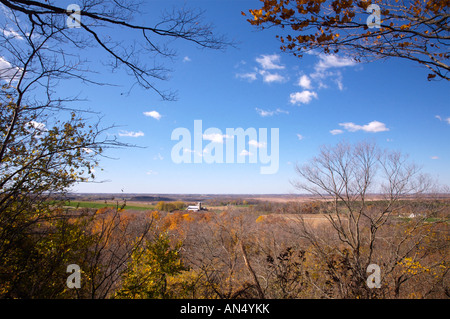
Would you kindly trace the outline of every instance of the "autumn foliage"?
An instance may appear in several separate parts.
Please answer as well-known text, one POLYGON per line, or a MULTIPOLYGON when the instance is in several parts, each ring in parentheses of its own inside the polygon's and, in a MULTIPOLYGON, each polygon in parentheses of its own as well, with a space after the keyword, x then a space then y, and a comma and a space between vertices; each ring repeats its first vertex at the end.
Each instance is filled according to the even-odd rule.
POLYGON ((156 208, 158 210, 162 211, 171 212, 177 210, 181 210, 185 209, 186 206, 184 202, 180 201, 169 202, 161 201, 157 203, 156 208))
MULTIPOLYGON (((70 210, 56 209, 48 214, 58 214, 59 218, 33 225, 28 234, 23 236, 20 243, 3 255, 1 265, 0 297, 6 298, 264 298, 448 298, 449 270, 449 225, 450 203, 446 200, 408 200, 378 232, 378 238, 373 251, 364 240, 359 250, 360 257, 372 254, 372 261, 382 268, 382 284, 380 289, 370 289, 357 273, 354 262, 354 251, 341 240, 325 217, 318 224, 307 218, 320 218, 324 213, 301 212, 294 214, 275 212, 263 214, 249 207, 228 209, 221 212, 180 212, 169 213, 161 211, 133 212, 111 208, 70 210), (66 285, 66 265, 77 263, 82 271, 82 285, 80 289, 69 289, 66 285), (418 212, 422 215, 413 218, 407 217, 418 212)), ((321 211, 328 211, 333 207, 331 202, 309 202, 305 207, 320 206, 321 211)), ((383 201, 372 201, 369 208, 375 211, 383 207, 383 201)), ((370 225, 362 224, 361 232, 370 231, 370 225)))
POLYGON ((259 28, 263 29, 276 27, 280 29, 278 37, 281 43, 281 50, 288 52, 300 57, 306 52, 317 51, 327 54, 336 54, 340 52, 359 61, 367 61, 383 58, 400 58, 415 62, 427 67, 431 72, 427 79, 437 78, 449 80, 448 72, 450 72, 448 47, 450 43, 448 22, 450 11, 450 2, 446 0, 437 1, 431 0, 422 1, 418 0, 410 1, 391 0, 387 1, 375 0, 335 0, 331 1, 323 0, 312 1, 306 0, 261 0, 262 4, 261 8, 252 9, 242 15, 249 16, 248 22, 259 28))

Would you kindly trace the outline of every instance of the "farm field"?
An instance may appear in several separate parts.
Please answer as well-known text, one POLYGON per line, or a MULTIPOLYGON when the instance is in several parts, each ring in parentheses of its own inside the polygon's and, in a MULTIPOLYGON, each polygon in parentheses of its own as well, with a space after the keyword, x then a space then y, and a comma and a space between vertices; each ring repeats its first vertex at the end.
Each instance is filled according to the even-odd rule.
POLYGON ((142 203, 126 203, 124 207, 123 205, 125 204, 118 202, 115 203, 113 202, 90 201, 71 201, 69 202, 65 202, 62 206, 69 208, 93 208, 98 209, 106 207, 113 208, 119 208, 123 206, 123 208, 129 210, 141 210, 139 211, 148 210, 153 210, 155 206, 150 204, 142 203))

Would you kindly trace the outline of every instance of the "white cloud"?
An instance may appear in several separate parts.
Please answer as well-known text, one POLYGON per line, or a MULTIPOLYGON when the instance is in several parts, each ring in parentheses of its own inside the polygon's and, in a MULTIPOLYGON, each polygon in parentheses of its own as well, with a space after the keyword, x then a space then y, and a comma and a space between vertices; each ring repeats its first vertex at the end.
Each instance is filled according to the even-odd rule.
POLYGON ((266 70, 275 69, 283 69, 286 67, 284 66, 279 64, 280 62, 280 56, 276 54, 272 54, 274 55, 261 55, 260 57, 256 58, 256 62, 260 64, 262 68, 266 70))
POLYGON ((442 118, 440 115, 436 115, 435 118, 436 118, 440 121, 443 121, 449 124, 450 124, 450 117, 446 118, 442 118))
POLYGON ((330 132, 332 135, 336 135, 344 133, 343 132, 343 131, 339 129, 333 129, 335 130, 331 130, 330 132))
POLYGON ((248 144, 252 146, 255 146, 257 148, 264 148, 266 147, 266 143, 264 142, 259 142, 256 140, 250 140, 248 144))
POLYGON ((306 75, 302 75, 299 79, 298 81, 298 85, 305 89, 311 89, 312 87, 310 78, 306 75))
POLYGON ((159 153, 152 158, 155 160, 162 160, 165 158, 159 153))
POLYGON ((281 114, 281 113, 285 114, 289 114, 289 112, 278 108, 277 109, 273 111, 269 110, 264 110, 257 108, 255 108, 258 114, 263 117, 271 116, 281 114))
POLYGON ((320 60, 315 66, 316 71, 321 71, 326 70, 330 68, 338 68, 357 65, 355 64, 357 63, 350 58, 342 57, 341 57, 334 55, 319 54, 319 58, 320 60))
POLYGON ((297 136, 299 140, 303 140, 304 138, 304 136, 300 134, 297 134, 297 136))
POLYGON ((38 122, 33 120, 31 121, 26 123, 30 128, 34 128, 34 129, 42 132, 47 130, 45 124, 41 122, 38 122))
POLYGON ((138 132, 126 131, 123 130, 119 131, 119 136, 132 137, 139 137, 144 136, 144 132, 140 131, 138 132))
POLYGON ((285 114, 289 114, 289 112, 285 110, 283 110, 279 108, 278 107, 275 111, 275 114, 281 114, 281 113, 285 114))
POLYGON ((285 77, 277 73, 271 73, 267 71, 263 70, 259 71, 259 72, 263 77, 263 82, 267 83, 278 82, 283 82, 287 79, 285 77))
POLYGON ((342 80, 342 74, 339 72, 337 72, 337 76, 335 80, 333 81, 335 81, 337 85, 339 90, 341 91, 345 88, 344 87, 342 80))
POLYGON ((317 93, 316 93, 312 91, 304 90, 305 91, 292 93, 290 95, 290 103, 293 104, 308 104, 310 101, 311 103, 312 98, 316 98, 317 100, 317 93))
POLYGON ((365 125, 358 125, 352 122, 340 123, 338 124, 341 126, 345 129, 351 132, 354 132, 362 130, 362 131, 375 133, 380 132, 389 131, 389 130, 384 123, 377 121, 373 121, 365 125))
POLYGON ((187 56, 185 56, 182 61, 185 62, 191 62, 191 59, 187 56))
POLYGON ((328 88, 328 86, 325 82, 326 78, 331 78, 336 84, 339 90, 341 91, 344 89, 343 78, 342 73, 336 69, 347 67, 355 66, 357 63, 350 58, 344 57, 340 57, 336 55, 327 55, 322 53, 320 54, 314 54, 319 57, 319 61, 314 66, 315 71, 309 75, 309 78, 315 81, 319 89, 324 88, 328 88))
POLYGON ((255 108, 259 115, 263 117, 270 116, 274 115, 275 114, 274 111, 268 111, 257 108, 255 108))
POLYGON ((438 156, 432 156, 431 159, 436 160, 440 159, 439 158, 438 156))
POLYGON ((213 133, 209 134, 203 134, 203 139, 212 141, 213 142, 219 143, 223 143, 223 139, 226 138, 227 138, 231 137, 225 134, 213 133))
POLYGON ((44 132, 48 131, 45 124, 41 122, 38 122, 33 120, 26 123, 25 123, 27 131, 32 134, 34 133, 34 136, 37 138, 42 138, 44 132))
POLYGON ((240 153, 241 156, 251 156, 252 154, 252 153, 244 149, 244 151, 243 149, 240 153))
POLYGON ((146 116, 151 117, 158 120, 162 117, 160 113, 156 111, 146 111, 148 112, 144 112, 142 113, 146 116))
MULTIPOLYGON (((272 83, 277 82, 279 83, 287 81, 289 79, 287 77, 277 72, 271 71, 272 70, 280 70, 285 69, 285 66, 280 64, 280 56, 276 54, 271 55, 262 55, 254 60, 260 65, 252 70, 254 71, 237 73, 236 72, 235 77, 241 79, 246 80, 250 82, 257 80, 259 74, 261 76, 264 83, 272 83)), ((238 67, 245 64, 241 62, 234 67, 238 67)))
POLYGON ((137 132, 121 130, 122 131, 119 131, 118 135, 124 137, 131 137, 135 138, 144 136, 144 133, 141 131, 137 132))
POLYGON ((252 82, 256 80, 257 76, 258 75, 254 72, 251 72, 247 73, 242 73, 236 74, 236 78, 244 79, 250 81, 248 82, 252 82))
POLYGON ((0 56, 0 78, 1 80, 10 81, 16 81, 21 74, 21 70, 17 67, 13 67, 4 57, 0 56))
POLYGON ((24 39, 17 31, 10 29, 9 30, 5 29, 3 31, 4 36, 8 38, 10 37, 12 38, 16 38, 20 40, 24 40, 24 39))
POLYGON ((157 175, 158 173, 158 172, 151 170, 150 170, 145 173, 148 175, 157 175))

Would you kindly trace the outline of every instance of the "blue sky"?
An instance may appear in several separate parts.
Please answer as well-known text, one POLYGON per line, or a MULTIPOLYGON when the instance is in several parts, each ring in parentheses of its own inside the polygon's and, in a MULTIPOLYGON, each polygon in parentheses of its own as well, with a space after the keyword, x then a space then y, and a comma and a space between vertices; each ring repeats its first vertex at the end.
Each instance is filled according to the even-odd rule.
MULTIPOLYGON (((128 96, 119 94, 117 88, 94 88, 95 94, 87 93, 92 104, 105 115, 104 121, 124 126, 113 132, 124 142, 135 143, 146 148, 117 150, 107 154, 120 159, 114 160, 104 159, 96 173, 98 180, 109 180, 102 184, 84 184, 75 188, 81 192, 114 192, 171 193, 289 193, 296 192, 289 181, 295 178, 294 165, 306 161, 317 154, 321 145, 333 145, 343 140, 354 142, 365 140, 374 141, 384 148, 402 151, 440 182, 450 184, 450 122, 450 94, 448 82, 427 82, 427 70, 414 64, 398 60, 380 61, 367 64, 356 64, 345 58, 310 54, 301 59, 280 52, 275 30, 256 31, 239 12, 258 7, 260 1, 189 1, 189 6, 205 9, 205 20, 214 24, 217 31, 237 43, 236 47, 221 51, 201 50, 189 43, 178 41, 172 44, 178 53, 177 60, 167 65, 174 70, 169 81, 158 83, 159 87, 177 91, 178 99, 174 102, 164 102, 153 92, 133 89, 128 96), (194 120, 202 120, 203 129, 214 127, 225 133, 226 128, 279 128, 279 168, 276 174, 260 174, 261 164, 174 163, 171 158, 171 150, 178 141, 171 140, 172 130, 181 127, 194 131, 194 120)), ((156 10, 181 3, 176 1, 151 1, 156 10)), ((128 80, 125 76, 122 81, 125 88, 128 80)))
MULTIPOLYGON (((120 93, 128 90, 132 79, 121 73, 102 72, 101 77, 120 86, 114 87, 77 86, 69 88, 73 92, 79 92, 88 98, 87 106, 104 114, 103 125, 114 124, 121 126, 109 132, 124 142, 136 144, 143 148, 110 150, 105 154, 118 159, 102 159, 95 173, 97 180, 106 182, 81 184, 73 189, 78 192, 125 193, 250 193, 272 194, 296 192, 289 181, 296 178, 294 164, 304 162, 316 155, 322 145, 333 145, 343 140, 354 142, 365 140, 374 141, 382 147, 402 151, 442 183, 450 184, 450 97, 449 82, 427 82, 427 70, 415 64, 399 60, 378 61, 367 64, 357 64, 343 57, 314 54, 305 55, 302 59, 280 52, 275 30, 257 31, 240 13, 260 6, 260 1, 215 1, 189 1, 187 6, 205 9, 205 21, 213 23, 216 31, 236 42, 236 47, 221 51, 200 49, 189 43, 177 40, 171 44, 178 54, 176 59, 166 61, 166 65, 173 70, 168 81, 155 83, 159 88, 177 91, 178 100, 170 102, 163 101, 155 92, 134 88, 129 95, 120 93), (279 128, 279 168, 275 174, 260 174, 261 163, 199 163, 173 163, 170 150, 178 143, 170 138, 173 130, 180 127, 194 131, 194 120, 202 120, 203 129, 214 127, 225 133, 227 128, 279 128)), ((152 12, 138 17, 139 21, 150 19, 163 8, 185 3, 181 1, 149 1, 143 11, 152 12)), ((270 148, 272 143, 258 146, 270 148)))

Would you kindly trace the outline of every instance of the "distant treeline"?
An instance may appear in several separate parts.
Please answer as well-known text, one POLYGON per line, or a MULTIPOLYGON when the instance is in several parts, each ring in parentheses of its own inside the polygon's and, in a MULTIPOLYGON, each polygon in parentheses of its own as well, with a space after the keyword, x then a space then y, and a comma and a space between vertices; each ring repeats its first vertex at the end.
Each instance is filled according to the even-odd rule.
POLYGON ((184 210, 187 206, 184 202, 180 201, 168 202, 163 201, 159 201, 156 206, 155 208, 160 211, 171 212, 177 210, 184 210))
MULTIPOLYGON (((252 211, 269 214, 321 214, 330 212, 332 210, 333 202, 329 201, 320 201, 316 200, 307 202, 293 201, 282 203, 266 201, 263 202, 259 201, 254 204, 249 205, 252 211)), ((415 210, 419 211, 429 211, 434 212, 427 214, 431 217, 435 217, 436 213, 448 205, 448 201, 444 200, 430 200, 428 199, 418 200, 417 199, 413 201, 409 200, 401 200, 398 202, 408 208, 399 208, 392 211, 393 215, 404 215, 410 212, 410 207, 414 207, 415 210)), ((386 201, 380 200, 373 200, 364 202, 368 207, 375 209, 386 205, 386 201)), ((337 203, 339 207, 345 208, 344 203, 337 203)))

